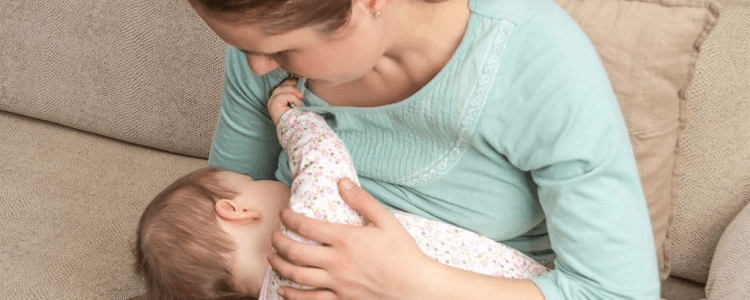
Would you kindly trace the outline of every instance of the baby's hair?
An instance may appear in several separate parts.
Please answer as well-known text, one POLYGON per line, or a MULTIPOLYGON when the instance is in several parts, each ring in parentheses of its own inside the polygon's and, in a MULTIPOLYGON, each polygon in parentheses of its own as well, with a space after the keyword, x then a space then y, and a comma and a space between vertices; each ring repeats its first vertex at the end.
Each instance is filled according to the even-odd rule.
POLYGON ((177 180, 156 196, 146 208, 139 222, 135 246, 133 253, 135 257, 134 269, 136 273, 145 279, 147 293, 151 300, 204 299, 256 299, 237 292, 233 286, 231 272, 231 254, 235 246, 228 234, 218 225, 215 204, 220 199, 232 199, 237 193, 220 184, 219 174, 222 170, 211 167, 206 167, 195 171, 177 180))

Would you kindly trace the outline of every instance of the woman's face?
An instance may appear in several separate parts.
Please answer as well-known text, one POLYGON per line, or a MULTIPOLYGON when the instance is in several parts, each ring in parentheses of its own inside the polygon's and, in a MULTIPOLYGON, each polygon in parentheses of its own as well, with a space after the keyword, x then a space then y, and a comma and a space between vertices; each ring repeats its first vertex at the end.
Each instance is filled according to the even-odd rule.
POLYGON ((300 77, 319 82, 336 85, 355 81, 370 72, 385 52, 386 48, 383 42, 383 31, 377 20, 367 8, 355 2, 350 23, 344 28, 333 33, 324 33, 313 27, 307 27, 276 35, 270 35, 263 32, 259 26, 226 19, 206 11, 199 6, 195 6, 196 11, 211 29, 222 39, 229 44, 243 51, 246 55, 249 66, 253 73, 261 75, 277 68, 281 68, 300 77))

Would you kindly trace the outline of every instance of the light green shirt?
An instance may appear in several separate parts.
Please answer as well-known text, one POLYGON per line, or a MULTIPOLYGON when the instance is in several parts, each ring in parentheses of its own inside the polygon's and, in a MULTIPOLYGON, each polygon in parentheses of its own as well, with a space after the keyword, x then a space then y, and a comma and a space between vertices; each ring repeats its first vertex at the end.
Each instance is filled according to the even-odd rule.
MULTIPOLYGON (((651 227, 625 125, 606 73, 592 45, 567 13, 549 0, 470 0, 471 15, 466 34, 453 57, 439 74, 417 93, 398 103, 372 108, 332 107, 304 87, 304 79, 300 83, 305 109, 321 113, 349 148, 363 187, 388 207, 453 224, 479 233, 517 249, 544 263, 556 257, 554 271, 533 280, 548 299, 659 299, 659 281, 651 227)), ((286 156, 280 149, 265 103, 272 88, 286 76, 280 72, 255 77, 249 69, 243 53, 229 46, 226 55, 226 69, 220 115, 208 164, 248 174, 255 179, 275 178, 288 184, 292 181, 286 156)))

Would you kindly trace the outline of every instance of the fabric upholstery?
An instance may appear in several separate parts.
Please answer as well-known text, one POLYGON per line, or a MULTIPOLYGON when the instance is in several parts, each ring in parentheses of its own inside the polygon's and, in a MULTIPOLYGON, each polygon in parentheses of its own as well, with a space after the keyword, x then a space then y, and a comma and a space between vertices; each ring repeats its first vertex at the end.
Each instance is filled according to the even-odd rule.
POLYGON ((662 300, 705 300, 705 294, 704 287, 694 282, 671 276, 662 282, 662 300))
POLYGON ((679 159, 679 149, 678 140, 682 131, 681 121, 686 118, 682 110, 682 96, 692 79, 695 61, 700 51, 700 46, 717 21, 718 7, 709 2, 697 1, 661 1, 655 0, 629 1, 575 0, 557 0, 575 19, 591 39, 605 65, 625 118, 631 138, 651 219, 661 278, 666 280, 670 266, 670 253, 667 233, 672 221, 673 208, 679 197, 678 191, 673 184, 676 180, 673 175, 679 159))
POLYGON ((223 44, 202 22, 185 1, 174 0, 160 1, 95 1, 62 0, 58 1, 3 1, 0 6, 0 109, 57 123, 133 143, 193 156, 206 157, 216 121, 223 68, 223 44))
POLYGON ((681 144, 681 162, 678 169, 680 198, 676 208, 674 222, 669 234, 671 245, 672 275, 702 283, 706 282, 714 250, 724 229, 735 216, 750 200, 750 50, 750 1, 744 0, 740 2, 723 2, 721 20, 705 42, 697 67, 694 83, 686 95, 685 108, 687 112, 681 144))
POLYGON ((742 210, 728 226, 722 235, 717 245, 713 258, 706 288, 706 293, 709 300, 715 299, 730 300, 743 300, 750 299, 750 204, 742 210))
POLYGON ((138 221, 144 208, 153 197, 176 178, 205 165, 205 160, 167 153, 121 142, 108 138, 0 111, 0 153, 13 159, 0 162, 0 271, 0 299, 28 300, 36 299, 127 299, 143 292, 143 287, 132 271, 133 258, 130 251, 138 221))

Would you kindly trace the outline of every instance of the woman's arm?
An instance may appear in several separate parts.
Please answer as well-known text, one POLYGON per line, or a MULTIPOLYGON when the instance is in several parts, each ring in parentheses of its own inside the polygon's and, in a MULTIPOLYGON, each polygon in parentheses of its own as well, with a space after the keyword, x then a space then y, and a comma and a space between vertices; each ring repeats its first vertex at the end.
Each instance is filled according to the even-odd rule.
POLYGON ((278 290, 286 299, 459 299, 463 298, 482 299, 545 299, 532 281, 486 276, 442 265, 423 254, 409 234, 405 231, 393 214, 361 188, 344 179, 339 182, 340 193, 344 200, 367 220, 367 226, 361 227, 327 223, 305 217, 288 210, 282 212, 282 221, 287 228, 307 238, 321 242, 324 246, 303 245, 293 241, 279 232, 274 235, 272 241, 277 253, 269 255, 269 263, 284 277, 303 285, 318 287, 312 290, 304 290, 287 287, 278 290))
POLYGON ((584 33, 564 11, 536 15, 515 32, 520 38, 509 43, 507 54, 511 62, 502 77, 510 80, 501 94, 507 99, 492 109, 496 122, 489 123, 485 130, 498 133, 494 141, 494 148, 501 149, 510 163, 531 176, 534 190, 544 211, 550 243, 556 257, 554 270, 533 280, 548 300, 577 299, 659 299, 659 280, 650 221, 624 119, 602 63, 584 33))
POLYGON ((247 62, 243 53, 232 47, 227 47, 225 57, 225 70, 219 115, 208 160, 209 165, 226 169, 249 175, 256 180, 273 179, 278 163, 278 158, 281 148, 276 138, 275 128, 267 112, 266 102, 272 88, 284 79, 268 75, 261 77, 252 74, 247 66, 247 62))

